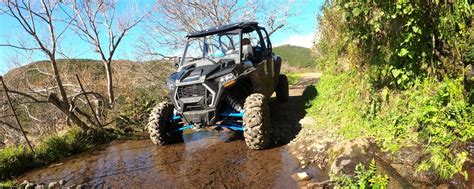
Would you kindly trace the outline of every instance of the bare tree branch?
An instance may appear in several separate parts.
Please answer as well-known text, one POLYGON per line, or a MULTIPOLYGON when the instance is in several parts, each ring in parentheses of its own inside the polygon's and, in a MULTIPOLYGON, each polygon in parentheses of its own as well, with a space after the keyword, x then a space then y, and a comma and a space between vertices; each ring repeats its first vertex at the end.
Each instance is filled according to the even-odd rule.
MULTIPOLYGON (((5 46, 21 50, 26 52, 34 50, 38 50, 44 53, 48 58, 52 73, 47 73, 37 68, 38 73, 44 74, 54 79, 54 84, 40 89, 36 89, 31 84, 27 75, 25 76, 26 86, 21 88, 26 88, 30 90, 30 93, 21 91, 22 89, 6 91, 30 100, 34 103, 51 103, 62 112, 74 121, 74 123, 84 129, 88 129, 87 125, 73 113, 68 111, 70 106, 67 93, 61 77, 56 58, 59 40, 62 34, 66 31, 70 24, 66 24, 62 30, 59 27, 55 18, 59 12, 57 10, 60 5, 60 0, 54 0, 27 1, 23 0, 5 0, 0 3, 2 10, 7 10, 7 15, 11 16, 21 27, 26 34, 33 39, 36 47, 28 47, 25 45, 14 45, 8 42, 5 46), (59 98, 49 90, 58 90, 59 98)), ((28 115, 34 120, 35 116, 28 115)), ((20 37, 23 34, 15 34, 20 37)))
POLYGON ((199 31, 214 26, 246 21, 259 21, 261 25, 265 25, 270 36, 280 30, 290 27, 287 23, 288 18, 296 15, 296 10, 294 6, 294 0, 282 0, 269 2, 265 0, 253 0, 238 4, 238 0, 191 1, 193 0, 172 1, 164 0, 157 0, 154 10, 155 14, 152 14, 146 22, 150 37, 141 39, 138 48, 139 53, 146 55, 157 55, 164 52, 157 53, 154 49, 158 46, 166 46, 171 49, 182 48, 185 42, 184 37, 187 33, 199 31), (155 48, 150 48, 150 43, 154 43, 155 48))
POLYGON ((69 9, 67 10, 63 9, 66 15, 73 21, 71 24, 74 30, 81 39, 94 46, 105 68, 107 79, 107 88, 109 105, 113 105, 115 101, 115 97, 113 88, 112 69, 112 65, 113 58, 122 40, 126 35, 128 31, 140 23, 149 13, 142 14, 141 16, 133 17, 128 13, 125 18, 116 18, 116 2, 112 0, 80 1, 82 0, 71 0, 69 3, 69 9), (105 41, 99 34, 101 31, 105 31, 107 37, 105 41), (109 48, 104 49, 105 45, 109 48), (99 26, 102 24, 103 28, 99 26))

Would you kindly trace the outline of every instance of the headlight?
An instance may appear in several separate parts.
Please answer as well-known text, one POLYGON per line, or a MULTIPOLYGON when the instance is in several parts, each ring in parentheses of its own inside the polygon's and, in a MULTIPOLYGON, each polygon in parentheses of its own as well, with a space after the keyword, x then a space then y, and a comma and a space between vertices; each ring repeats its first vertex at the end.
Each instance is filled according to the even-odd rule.
POLYGON ((232 73, 228 73, 230 74, 227 74, 218 78, 217 80, 221 85, 226 83, 231 80, 234 79, 235 75, 232 73))
POLYGON ((167 79, 166 84, 167 86, 170 91, 174 90, 175 86, 176 88, 175 81, 169 80, 168 81, 167 79))

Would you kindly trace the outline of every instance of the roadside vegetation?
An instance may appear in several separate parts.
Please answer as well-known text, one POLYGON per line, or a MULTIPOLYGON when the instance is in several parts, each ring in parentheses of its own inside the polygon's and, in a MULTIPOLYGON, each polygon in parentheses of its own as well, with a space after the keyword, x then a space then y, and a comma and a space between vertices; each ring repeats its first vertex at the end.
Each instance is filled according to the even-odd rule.
MULTIPOLYGON (((466 1, 456 1, 452 3, 437 1, 416 1, 403 0, 394 2, 371 2, 329 1, 323 7, 323 13, 319 20, 321 40, 316 46, 316 62, 323 75, 317 86, 318 95, 313 101, 308 113, 317 120, 316 128, 338 127, 341 135, 349 139, 361 137, 373 138, 386 153, 395 154, 402 148, 421 147, 422 151, 412 152, 424 154, 411 171, 429 175, 440 180, 451 179, 456 173, 467 177, 464 167, 468 161, 467 142, 474 138, 473 76, 471 71, 474 58, 474 29, 472 17, 473 6, 466 1)), ((340 181, 352 185, 354 181, 340 181)))
MULTIPOLYGON (((11 176, 17 175, 27 170, 38 167, 48 165, 61 159, 90 149, 95 146, 109 142, 117 137, 111 132, 92 130, 86 132, 78 128, 73 128, 66 133, 60 136, 54 136, 46 137, 44 141, 34 148, 34 153, 22 147, 9 147, 0 149, 0 180, 4 180, 11 179, 11 176)), ((5 185, 9 183, 11 184, 11 182, 6 182, 5 185)))

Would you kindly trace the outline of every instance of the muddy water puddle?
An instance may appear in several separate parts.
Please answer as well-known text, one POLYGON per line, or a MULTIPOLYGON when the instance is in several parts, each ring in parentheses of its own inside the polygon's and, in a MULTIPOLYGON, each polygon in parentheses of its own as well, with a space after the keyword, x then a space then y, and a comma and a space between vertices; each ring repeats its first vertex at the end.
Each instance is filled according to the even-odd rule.
MULTIPOLYGON (((149 140, 139 140, 117 141, 94 151, 75 156, 55 166, 31 171, 20 177, 19 182, 25 179, 38 183, 47 183, 62 180, 66 181, 66 186, 71 186, 81 184, 94 188, 204 188, 208 187, 217 188, 297 188, 297 183, 291 179, 291 174, 302 171, 295 159, 290 155, 284 147, 276 147, 271 149, 260 151, 249 150, 242 139, 226 143, 229 133, 224 131, 206 131, 204 132, 195 132, 184 135, 185 143, 165 146, 156 146, 149 140)), ((305 171, 314 177, 314 181, 321 181, 326 179, 322 171, 315 168, 307 168, 305 171)))

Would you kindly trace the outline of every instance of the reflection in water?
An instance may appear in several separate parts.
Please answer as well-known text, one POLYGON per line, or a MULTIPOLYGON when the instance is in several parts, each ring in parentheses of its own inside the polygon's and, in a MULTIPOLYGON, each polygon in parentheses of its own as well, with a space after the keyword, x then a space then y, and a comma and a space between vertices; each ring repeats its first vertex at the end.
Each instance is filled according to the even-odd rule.
MULTIPOLYGON (((64 179, 67 186, 82 184, 93 187, 118 187, 127 188, 131 187, 158 188, 177 188, 188 187, 199 188, 212 186, 219 188, 224 187, 257 188, 295 188, 296 184, 289 175, 299 170, 297 162, 282 148, 277 148, 261 151, 249 150, 244 142, 240 140, 228 143, 224 142, 228 137, 226 132, 211 131, 207 132, 196 132, 184 135, 185 143, 166 146, 156 146, 148 140, 119 141, 93 152, 73 157, 58 167, 33 170, 17 180, 27 179, 31 181, 47 183, 64 179)), ((313 171, 316 176, 318 171, 313 171)))

